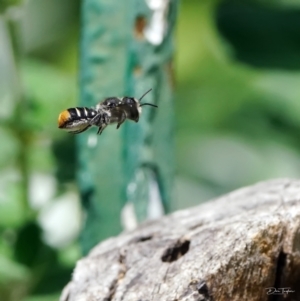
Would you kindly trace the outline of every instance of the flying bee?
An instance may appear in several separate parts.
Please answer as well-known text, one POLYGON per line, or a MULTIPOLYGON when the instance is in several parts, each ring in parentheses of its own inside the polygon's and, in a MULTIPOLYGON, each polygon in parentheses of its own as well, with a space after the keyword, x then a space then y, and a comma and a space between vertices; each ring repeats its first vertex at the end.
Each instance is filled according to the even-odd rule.
POLYGON ((95 126, 99 128, 97 134, 101 134, 108 124, 117 123, 117 130, 123 123, 127 119, 138 122, 142 111, 142 106, 147 105, 157 107, 156 105, 148 103, 140 103, 144 96, 152 90, 151 88, 138 99, 131 97, 110 97, 97 104, 95 108, 80 107, 70 108, 61 113, 58 118, 58 128, 64 129, 70 133, 77 134, 81 133, 87 130, 90 126, 95 126))

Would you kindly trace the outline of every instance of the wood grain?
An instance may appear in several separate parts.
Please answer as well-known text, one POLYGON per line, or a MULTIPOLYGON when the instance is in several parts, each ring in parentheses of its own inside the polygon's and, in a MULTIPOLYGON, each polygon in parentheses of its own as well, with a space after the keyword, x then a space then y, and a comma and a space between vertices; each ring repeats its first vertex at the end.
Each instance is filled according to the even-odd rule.
POLYGON ((300 180, 281 179, 261 183, 238 190, 200 206, 176 212, 157 221, 142 224, 137 230, 125 233, 102 242, 92 250, 88 256, 77 263, 71 282, 67 285, 61 297, 60 301, 136 301, 157 300, 161 301, 228 300, 300 300, 300 180), (285 299, 280 295, 267 295, 267 287, 289 287, 296 292, 287 294, 285 299))

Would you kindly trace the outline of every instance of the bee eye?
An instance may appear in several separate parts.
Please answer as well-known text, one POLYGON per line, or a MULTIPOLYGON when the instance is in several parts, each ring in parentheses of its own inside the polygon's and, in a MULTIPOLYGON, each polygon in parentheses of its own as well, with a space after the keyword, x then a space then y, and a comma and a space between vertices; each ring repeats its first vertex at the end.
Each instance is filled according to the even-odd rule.
POLYGON ((124 97, 123 102, 125 104, 132 105, 130 104, 135 104, 135 102, 134 98, 124 97))

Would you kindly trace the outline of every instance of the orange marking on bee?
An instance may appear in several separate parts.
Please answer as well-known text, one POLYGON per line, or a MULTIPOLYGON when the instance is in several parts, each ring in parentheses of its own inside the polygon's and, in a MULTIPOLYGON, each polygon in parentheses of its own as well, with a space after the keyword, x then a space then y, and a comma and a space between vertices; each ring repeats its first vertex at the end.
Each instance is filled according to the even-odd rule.
POLYGON ((71 116, 68 110, 66 110, 61 113, 60 114, 58 118, 58 126, 59 128, 63 128, 65 123, 69 120, 71 116))

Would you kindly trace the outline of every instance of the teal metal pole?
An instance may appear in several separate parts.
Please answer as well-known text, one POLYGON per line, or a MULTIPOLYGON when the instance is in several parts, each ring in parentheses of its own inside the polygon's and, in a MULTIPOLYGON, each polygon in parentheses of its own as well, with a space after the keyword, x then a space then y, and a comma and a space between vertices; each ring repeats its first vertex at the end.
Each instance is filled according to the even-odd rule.
POLYGON ((173 34, 177 5, 176 0, 129 0, 125 1, 111 0, 84 0, 82 7, 81 68, 80 73, 81 105, 91 107, 107 96, 133 96, 137 98, 152 87, 153 91, 143 100, 158 105, 158 109, 143 106, 143 112, 138 123, 128 121, 118 130, 113 126, 109 126, 100 137, 96 135, 96 128, 78 136, 79 173, 78 173, 79 187, 86 213, 85 225, 81 237, 82 249, 86 252, 102 239, 117 234, 124 228, 131 229, 144 220, 158 217, 169 210, 171 196, 173 168, 173 73, 172 63, 173 53, 173 34))

